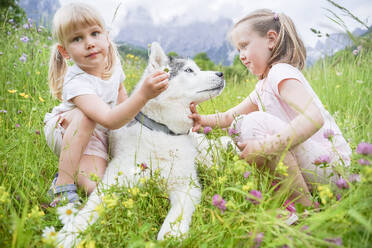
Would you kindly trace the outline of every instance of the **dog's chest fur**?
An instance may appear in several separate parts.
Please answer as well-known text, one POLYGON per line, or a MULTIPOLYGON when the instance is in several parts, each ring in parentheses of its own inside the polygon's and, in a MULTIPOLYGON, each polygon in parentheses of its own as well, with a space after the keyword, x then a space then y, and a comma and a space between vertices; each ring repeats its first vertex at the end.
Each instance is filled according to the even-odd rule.
MULTIPOLYGON (((124 166, 134 168, 131 166, 137 167, 136 164, 145 163, 153 168, 158 168, 165 170, 173 169, 177 168, 180 172, 188 168, 181 168, 185 165, 194 164, 194 160, 197 152, 189 135, 176 135, 174 136, 157 131, 153 131, 141 125, 138 121, 136 124, 124 127, 116 131, 112 131, 110 141, 111 145, 110 147, 112 157, 121 161, 128 161, 120 164, 120 167, 124 166)), ((179 174, 177 171, 172 173, 179 174)), ((193 168, 189 168, 191 171, 193 168)))

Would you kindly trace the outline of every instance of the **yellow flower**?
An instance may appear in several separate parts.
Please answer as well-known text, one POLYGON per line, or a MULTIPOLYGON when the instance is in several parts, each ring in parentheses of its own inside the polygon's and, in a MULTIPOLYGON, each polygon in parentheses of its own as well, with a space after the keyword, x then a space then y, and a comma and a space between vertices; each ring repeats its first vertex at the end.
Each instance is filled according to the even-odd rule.
POLYGON ((134 196, 135 196, 139 193, 139 189, 136 187, 134 187, 128 190, 128 192, 132 194, 134 196))
POLYGON ((114 195, 107 195, 103 197, 103 201, 106 205, 108 208, 112 208, 116 206, 118 201, 118 197, 117 196, 113 194, 114 195))
POLYGON ((20 96, 24 97, 26 94, 23 92, 19 94, 20 96))
POLYGON ((39 75, 40 75, 40 71, 36 71, 36 74, 39 75))
POLYGON ((219 177, 218 180, 219 183, 221 184, 227 181, 227 177, 225 176, 221 177, 219 177))
POLYGON ((254 185, 253 182, 248 182, 244 185, 243 185, 242 189, 245 191, 248 191, 252 189, 254 185))
POLYGON ((95 211, 99 214, 97 215, 102 215, 103 211, 104 213, 104 208, 103 204, 100 204, 96 206, 95 211))
POLYGON ((4 186, 0 186, 0 203, 6 203, 10 202, 9 195, 10 194, 6 191, 4 186))
POLYGON ((122 203, 124 207, 129 209, 133 208, 134 204, 134 201, 132 199, 128 199, 128 200, 122 203))
POLYGON ((40 96, 39 95, 39 100, 40 102, 44 102, 45 100, 40 96))
POLYGON ((25 96, 24 94, 24 98, 27 98, 25 99, 29 98, 29 96, 27 93, 25 96))
POLYGON ((39 208, 36 204, 32 209, 30 213, 28 214, 28 218, 37 218, 41 217, 45 215, 43 211, 39 211, 39 208))
POLYGON ((18 91, 16 89, 12 89, 7 91, 10 93, 13 94, 18 91))
POLYGON ((279 174, 287 177, 288 175, 288 168, 282 161, 278 163, 276 167, 276 172, 280 173, 279 174))

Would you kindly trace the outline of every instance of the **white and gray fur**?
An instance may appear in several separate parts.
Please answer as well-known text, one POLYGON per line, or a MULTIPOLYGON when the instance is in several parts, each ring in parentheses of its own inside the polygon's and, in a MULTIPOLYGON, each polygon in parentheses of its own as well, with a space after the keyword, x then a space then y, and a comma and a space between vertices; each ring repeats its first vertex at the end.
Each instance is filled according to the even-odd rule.
MULTIPOLYGON (((155 71, 169 68, 170 77, 168 89, 155 98, 148 101, 141 112, 156 122, 164 124, 171 130, 179 135, 171 135, 158 131, 153 131, 143 126, 138 122, 127 125, 117 130, 112 131, 110 139, 112 159, 109 163, 102 181, 103 183, 99 187, 107 188, 117 182, 113 178, 118 177, 119 186, 133 187, 137 185, 141 177, 149 177, 149 170, 142 171, 136 164, 145 163, 153 169, 159 169, 161 176, 167 180, 167 184, 171 207, 157 236, 157 240, 163 240, 166 236, 183 237, 188 231, 195 207, 201 200, 201 189, 198 181, 195 160, 198 153, 192 136, 187 135, 193 124, 188 115, 191 114, 189 107, 191 102, 200 103, 218 95, 223 90, 225 83, 222 73, 211 71, 201 71, 197 65, 190 59, 168 58, 158 43, 152 43, 148 66, 145 70, 141 79, 135 90, 139 88, 146 76, 155 71), (120 170, 123 174, 119 175, 120 170)), ((72 222, 65 225, 58 234, 57 241, 66 248, 76 245, 78 240, 77 235, 98 219, 98 215, 95 210, 96 206, 102 202, 102 190, 96 190, 90 196, 85 206, 76 216, 72 222)))

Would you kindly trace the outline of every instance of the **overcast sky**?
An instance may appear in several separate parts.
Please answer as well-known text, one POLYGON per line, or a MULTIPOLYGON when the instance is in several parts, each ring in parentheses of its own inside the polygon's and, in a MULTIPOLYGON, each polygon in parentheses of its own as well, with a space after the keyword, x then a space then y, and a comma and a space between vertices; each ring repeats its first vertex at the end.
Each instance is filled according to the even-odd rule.
MULTIPOLYGON (((116 35, 125 15, 138 7, 146 8, 156 24, 166 23, 178 16, 185 24, 194 21, 212 22, 221 17, 229 18, 236 21, 250 12, 256 9, 263 8, 268 8, 276 12, 283 12, 292 18, 306 46, 314 46, 318 38, 309 29, 314 28, 324 32, 333 33, 343 30, 336 24, 326 17, 331 15, 325 8, 331 9, 342 17, 349 28, 351 30, 362 26, 350 18, 342 15, 343 13, 325 0, 238 0, 215 0, 211 1, 203 0, 93 0, 80 0, 96 7, 104 17, 107 24, 112 27, 112 37, 116 35), (115 9, 121 3, 114 22, 112 21, 115 9)), ((372 0, 335 0, 336 3, 346 8, 359 18, 370 26, 372 22, 372 0)), ((61 5, 76 1, 72 0, 60 0, 61 5)))

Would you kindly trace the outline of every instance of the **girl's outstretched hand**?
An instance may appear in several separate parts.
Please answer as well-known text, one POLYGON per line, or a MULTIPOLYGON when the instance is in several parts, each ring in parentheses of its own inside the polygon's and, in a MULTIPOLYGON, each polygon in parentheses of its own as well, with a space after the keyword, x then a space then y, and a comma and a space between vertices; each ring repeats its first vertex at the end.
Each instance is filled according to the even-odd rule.
POLYGON ((168 85, 168 79, 169 75, 166 72, 162 71, 157 71, 153 73, 146 77, 140 89, 144 97, 149 100, 157 96, 162 92, 167 89, 168 85))
POLYGON ((193 132, 197 132, 201 127, 201 117, 199 113, 198 113, 196 109, 196 105, 195 103, 191 103, 190 105, 191 115, 188 116, 189 118, 193 120, 193 126, 192 130, 193 132))

